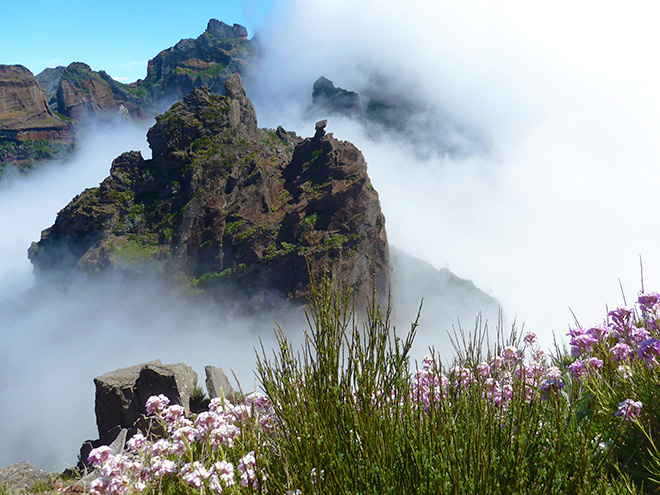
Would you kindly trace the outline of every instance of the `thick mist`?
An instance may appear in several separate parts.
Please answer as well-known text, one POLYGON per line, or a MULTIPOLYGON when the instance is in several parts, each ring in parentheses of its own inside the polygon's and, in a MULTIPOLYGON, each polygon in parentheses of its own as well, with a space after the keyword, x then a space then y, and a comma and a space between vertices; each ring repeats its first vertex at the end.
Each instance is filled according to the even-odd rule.
POLYGON ((265 52, 249 83, 262 124, 310 130, 314 120, 329 116, 309 113, 312 83, 323 74, 338 86, 367 95, 375 82, 413 103, 426 102, 425 109, 465 137, 462 154, 432 152, 444 147, 429 140, 427 154, 392 139, 370 139, 359 125, 330 115, 327 130, 358 145, 369 163, 369 173, 382 201, 390 242, 409 253, 470 280, 503 303, 506 324, 516 323, 538 333, 544 345, 551 345, 554 331, 560 339, 574 322, 571 309, 582 324, 600 323, 608 306, 623 305, 620 282, 630 304, 641 289, 640 256, 646 290, 657 290, 660 283, 658 212, 660 101, 658 94, 660 69, 652 61, 660 36, 653 22, 660 8, 653 2, 635 0, 625 5, 587 0, 538 3, 515 0, 494 3, 480 0, 427 2, 423 0, 314 3, 300 0, 279 2, 278 16, 261 35, 265 52))

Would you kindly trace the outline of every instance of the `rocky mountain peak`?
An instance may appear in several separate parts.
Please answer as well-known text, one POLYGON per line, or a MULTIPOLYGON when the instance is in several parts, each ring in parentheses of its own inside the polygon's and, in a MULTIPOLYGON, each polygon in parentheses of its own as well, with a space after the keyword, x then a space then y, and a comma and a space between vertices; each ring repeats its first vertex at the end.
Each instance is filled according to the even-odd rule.
POLYGON ((313 104, 321 108, 326 111, 352 117, 361 116, 362 112, 361 104, 359 95, 355 92, 351 91, 335 86, 333 82, 322 75, 314 82, 313 87, 312 96, 313 104))
POLYGON ((254 138, 258 131, 256 111, 247 96, 239 75, 234 73, 225 83, 226 97, 217 96, 207 87, 196 88, 179 102, 175 104, 163 115, 158 116, 156 125, 148 131, 148 140, 155 159, 176 159, 195 142, 204 139, 210 140, 219 133, 230 128, 236 132, 254 138))
POLYGON ((239 38, 243 38, 247 39, 248 33, 246 28, 240 25, 235 23, 231 26, 215 19, 210 19, 205 32, 221 38, 234 39, 239 38))
POLYGON ((197 88, 160 117, 147 135, 154 157, 147 161, 137 152, 124 153, 113 162, 110 176, 97 188, 86 190, 60 212, 53 226, 43 232, 41 240, 30 247, 29 255, 38 273, 76 269, 92 273, 115 270, 141 273, 145 269, 155 270, 167 279, 213 293, 246 294, 261 301, 274 292, 296 300, 309 294, 309 269, 317 280, 324 271, 354 287, 362 301, 371 293, 370 284, 374 274, 384 294, 390 279, 389 252, 379 197, 370 182, 364 157, 353 144, 335 139, 331 133, 325 133, 326 121, 318 124, 313 138, 302 139, 291 132, 257 128, 257 116, 237 74, 227 79, 225 96, 214 94, 208 88, 197 88))

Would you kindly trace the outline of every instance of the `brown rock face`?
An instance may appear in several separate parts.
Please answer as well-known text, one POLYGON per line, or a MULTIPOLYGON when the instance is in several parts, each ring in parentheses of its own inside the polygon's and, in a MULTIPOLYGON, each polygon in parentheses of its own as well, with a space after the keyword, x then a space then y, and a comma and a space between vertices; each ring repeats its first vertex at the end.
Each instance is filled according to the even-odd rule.
POLYGON ((163 51, 148 62, 147 77, 135 83, 135 87, 149 92, 154 102, 162 99, 177 100, 185 96, 194 88, 206 86, 216 93, 223 94, 225 81, 233 74, 244 72, 255 49, 254 44, 247 38, 248 34, 246 28, 237 24, 230 26, 215 19, 211 19, 204 33, 195 39, 183 39, 174 46, 163 51))
POLYGON ((147 135, 154 157, 145 161, 137 151, 123 154, 113 162, 110 176, 97 188, 86 190, 59 213, 55 223, 28 252, 37 271, 79 269, 91 272, 110 269, 136 272, 149 265, 170 278, 188 283, 199 289, 219 289, 229 286, 251 294, 272 290, 293 298, 305 297, 309 290, 308 265, 315 277, 326 271, 356 288, 363 295, 369 294, 374 271, 380 288, 387 288, 390 272, 387 239, 378 197, 368 178, 366 163, 360 151, 350 143, 337 140, 320 125, 313 138, 302 139, 283 129, 259 130, 255 111, 242 86, 238 74, 226 81, 226 96, 216 96, 207 89, 196 89, 159 118, 147 135))
POLYGON ((145 103, 130 91, 129 87, 115 81, 103 71, 98 72, 92 71, 88 65, 76 62, 70 65, 63 71, 56 94, 57 105, 59 112, 78 121, 87 119, 94 116, 107 117, 121 117, 125 115, 140 118, 147 116, 142 107, 145 103))
POLYGON ((72 138, 69 126, 51 113, 48 107, 44 94, 38 85, 32 73, 24 67, 19 65, 0 65, 0 139, 9 139, 17 141, 38 140, 47 140, 70 143, 72 138))

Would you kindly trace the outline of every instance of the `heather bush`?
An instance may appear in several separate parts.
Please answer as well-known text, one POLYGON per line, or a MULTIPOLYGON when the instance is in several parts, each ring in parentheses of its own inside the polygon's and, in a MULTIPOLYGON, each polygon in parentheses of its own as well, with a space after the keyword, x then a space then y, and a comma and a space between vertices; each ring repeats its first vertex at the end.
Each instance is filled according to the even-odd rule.
POLYGON ((363 323, 358 321, 344 292, 334 290, 327 281, 311 296, 309 330, 303 349, 295 351, 281 329, 277 333, 280 348, 271 360, 263 349, 257 366, 263 389, 272 401, 279 424, 273 436, 277 457, 268 481, 278 494, 301 488, 302 493, 358 493, 362 494, 413 493, 427 494, 450 493, 636 493, 626 474, 606 473, 613 454, 594 438, 593 418, 580 413, 566 388, 566 370, 537 346, 535 335, 528 333, 519 339, 515 332, 506 340, 500 334, 492 350, 484 345, 486 331, 478 326, 470 337, 458 330, 455 335, 456 360, 445 368, 437 355, 430 354, 420 364, 411 365, 408 355, 415 335, 416 322, 407 334, 399 338, 390 324, 389 313, 372 304, 363 323))
POLYGON ((611 472, 627 472, 637 485, 649 493, 660 493, 660 454, 657 449, 660 444, 660 295, 656 293, 642 293, 633 308, 624 307, 609 311, 604 324, 587 328, 577 327, 570 331, 571 358, 566 357, 575 395, 575 401, 579 403, 583 416, 591 418, 591 435, 599 440, 601 448, 612 453, 614 461, 610 467, 611 472))

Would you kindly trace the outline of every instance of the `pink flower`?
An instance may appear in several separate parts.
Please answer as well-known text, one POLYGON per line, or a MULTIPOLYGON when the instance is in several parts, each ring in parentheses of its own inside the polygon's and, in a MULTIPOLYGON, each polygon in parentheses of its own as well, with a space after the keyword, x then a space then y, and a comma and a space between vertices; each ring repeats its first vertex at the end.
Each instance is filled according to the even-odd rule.
POLYGON ((266 414, 270 414, 273 410, 273 406, 269 399, 266 395, 260 392, 256 391, 246 396, 246 402, 249 406, 253 407, 255 411, 266 414))
POLYGON ((234 467, 232 463, 225 461, 221 461, 214 464, 213 469, 215 473, 223 483, 227 486, 231 486, 235 484, 234 473, 234 467))
POLYGON ((170 425, 176 427, 182 426, 182 422, 185 418, 185 411, 182 405, 173 405, 168 407, 163 411, 163 415, 166 422, 170 425))
POLYGON ((478 374, 481 378, 484 378, 490 375, 491 370, 491 366, 488 364, 484 362, 482 362, 477 366, 477 370, 478 374))
POLYGON ((571 353, 573 357, 577 357, 584 353, 589 352, 593 346, 599 340, 588 330, 586 331, 580 327, 569 331, 568 335, 572 337, 570 341, 571 349, 571 353))
POLYGON ((612 354, 612 360, 616 362, 617 361, 625 361, 630 359, 633 357, 634 353, 630 346, 623 342, 619 342, 609 350, 612 354))
POLYGON ((193 442, 199 433, 191 426, 185 426, 175 431, 172 437, 175 443, 181 441, 185 440, 189 444, 193 442))
POLYGON ((127 449, 133 452, 137 452, 144 447, 146 443, 146 439, 142 433, 138 432, 129 439, 127 443, 127 449))
POLYGON ((153 475, 157 477, 161 477, 170 474, 174 474, 177 470, 176 464, 172 461, 167 459, 163 459, 159 457, 152 458, 151 471, 153 475))
POLYGON ((251 480, 253 488, 257 489, 257 482, 255 470, 256 464, 256 459, 254 454, 255 453, 251 451, 239 460, 238 468, 241 473, 241 484, 246 487, 251 480))
POLYGON ((556 366, 552 366, 547 369, 546 373, 546 377, 552 379, 557 379, 557 380, 562 378, 562 373, 560 369, 556 366))
POLYGON ((657 358, 660 357, 660 339, 654 338, 648 338, 640 343, 638 350, 638 356, 640 359, 644 359, 648 367, 651 368, 658 365, 658 361, 657 358))
POLYGON ((626 308, 618 308, 608 313, 608 316, 612 318, 614 325, 615 329, 620 333, 624 333, 623 331, 630 326, 631 320, 632 320, 633 312, 626 308))
POLYGON ((241 428, 229 423, 221 423, 218 427, 213 429, 209 434, 209 440, 211 445, 216 449, 223 445, 233 447, 234 441, 241 432, 241 428))
POLYGON ((162 394, 156 396, 152 396, 147 400, 146 405, 146 410, 148 414, 157 414, 161 412, 170 402, 169 398, 162 394))
POLYGON ((525 375, 528 379, 535 380, 539 379, 543 374, 544 368, 539 362, 533 361, 528 364, 529 365, 524 366, 525 375))
POLYGON ((505 361, 514 362, 518 362, 522 361, 523 356, 522 352, 517 349, 516 347, 512 346, 505 346, 503 350, 502 355, 505 361))
POLYGON ((227 400, 220 397, 211 399, 209 406, 209 411, 219 414, 224 412, 227 407, 232 407, 232 404, 227 400))
POLYGON ((638 344, 648 339, 650 335, 647 329, 643 327, 631 327, 629 334, 629 337, 632 342, 638 344))
POLYGON ((540 349, 536 349, 532 354, 533 360, 539 363, 545 363, 546 356, 544 351, 540 349))
POLYGON ((586 370, 585 362, 581 360, 577 360, 572 363, 568 368, 572 375, 574 379, 578 380, 585 374, 586 370))
POLYGON ((523 338, 524 342, 528 345, 532 346, 536 344, 538 340, 536 334, 532 332, 527 332, 523 338))
POLYGON ((642 294, 638 297, 638 302, 641 307, 643 311, 654 311, 660 303, 660 295, 656 292, 650 292, 652 293, 642 294))
POLYGON ((596 357, 591 357, 587 359, 586 363, 589 369, 592 370, 597 371, 601 368, 603 364, 602 360, 596 357))
POLYGON ((234 421, 244 422, 250 417, 251 411, 249 407, 245 405, 236 405, 231 407, 227 409, 234 421))
POLYGON ((151 447, 152 455, 157 456, 166 456, 170 454, 171 448, 171 444, 168 440, 160 439, 154 443, 151 447))
POLYGON ((112 454, 112 449, 108 446, 100 446, 100 447, 93 449, 88 456, 88 461, 93 467, 100 468, 112 454))
POLYGON ((206 432, 212 430, 218 426, 223 422, 217 414, 210 412, 201 412, 197 417, 194 424, 200 432, 206 432))
POLYGON ((620 417, 627 421, 631 421, 638 417, 641 413, 643 405, 640 401, 634 401, 631 399, 627 399, 620 403, 615 416, 620 417))
POLYGON ((198 461, 194 461, 193 463, 189 463, 184 465, 181 471, 182 479, 189 485, 199 490, 203 485, 206 479, 208 479, 210 475, 209 471, 198 461))

